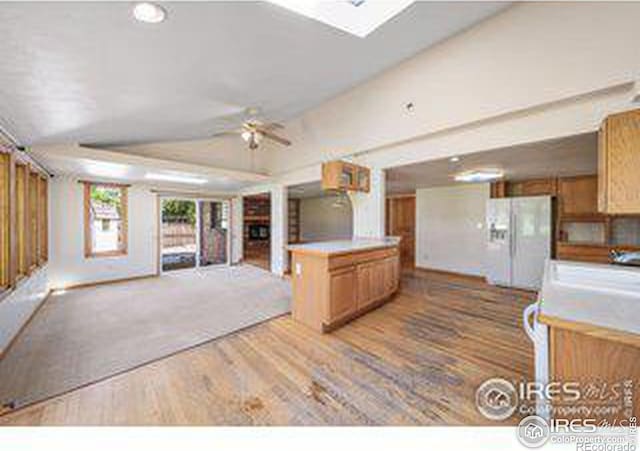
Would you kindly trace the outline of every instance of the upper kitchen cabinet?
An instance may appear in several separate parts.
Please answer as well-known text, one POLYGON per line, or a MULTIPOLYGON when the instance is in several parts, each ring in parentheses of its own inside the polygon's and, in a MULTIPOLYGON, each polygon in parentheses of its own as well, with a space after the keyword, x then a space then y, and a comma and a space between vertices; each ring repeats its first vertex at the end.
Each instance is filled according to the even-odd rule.
POLYGON ((322 164, 322 188, 325 190, 354 191, 369 192, 370 188, 370 172, 368 168, 343 161, 333 161, 322 164))
POLYGON ((595 175, 588 176, 566 177, 558 179, 558 190, 559 208, 563 217, 572 216, 598 216, 598 181, 595 175))
POLYGON ((640 214, 640 109, 608 116, 601 126, 599 135, 598 158, 598 208, 601 213, 614 214, 640 214))

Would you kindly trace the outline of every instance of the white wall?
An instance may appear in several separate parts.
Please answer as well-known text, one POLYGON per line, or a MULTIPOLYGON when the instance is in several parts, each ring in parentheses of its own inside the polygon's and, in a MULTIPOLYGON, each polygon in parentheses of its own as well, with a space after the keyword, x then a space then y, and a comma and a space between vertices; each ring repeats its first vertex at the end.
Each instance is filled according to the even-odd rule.
POLYGON ((346 198, 343 207, 339 208, 334 207, 335 197, 330 196, 301 199, 300 204, 300 238, 304 241, 319 241, 337 239, 351 239, 353 231, 353 222, 351 202, 346 198))
POLYGON ((0 354, 4 351, 14 337, 31 316, 45 298, 48 292, 47 275, 47 266, 37 269, 30 277, 19 282, 15 290, 5 298, 0 301, 0 354))
POLYGON ((270 217, 271 223, 271 271, 276 274, 282 276, 288 268, 288 254, 285 249, 288 241, 288 201, 287 188, 283 185, 273 185, 270 190, 270 196, 271 213, 270 217))
POLYGON ((480 276, 485 276, 486 241, 485 224, 486 201, 490 196, 489 184, 469 184, 416 190, 416 266, 420 267, 480 276))
MULTIPOLYGON (((483 122, 514 114, 525 115, 543 106, 563 102, 573 102, 580 97, 635 81, 640 75, 640 47, 631 44, 640 40, 640 4, 607 2, 529 2, 518 4, 464 32, 444 41, 397 66, 286 123, 287 136, 293 143, 292 147, 275 151, 271 164, 276 172, 281 173, 350 154, 384 148, 393 156, 392 146, 466 126, 481 126, 483 122), (416 107, 408 113, 403 106, 412 101, 416 107)), ((608 111, 597 109, 596 114, 601 118, 608 111)), ((630 94, 627 100, 628 108, 632 107, 630 94)), ((423 153, 427 157, 430 151, 424 148, 423 153)))
POLYGON ((364 192, 351 192, 350 197, 352 204, 354 221, 353 232, 353 237, 370 238, 380 238, 384 236, 385 232, 385 208, 386 186, 385 171, 379 168, 370 167, 370 190, 368 193, 364 192))
POLYGON ((126 256, 84 258, 83 191, 82 186, 76 179, 65 177, 54 177, 50 182, 51 200, 51 229, 49 275, 50 286, 55 289, 74 285, 157 274, 157 195, 151 192, 148 187, 132 186, 128 188, 128 252, 126 256))
POLYGON ((242 260, 243 254, 243 198, 240 196, 232 198, 231 202, 231 263, 234 264, 238 263, 242 260))

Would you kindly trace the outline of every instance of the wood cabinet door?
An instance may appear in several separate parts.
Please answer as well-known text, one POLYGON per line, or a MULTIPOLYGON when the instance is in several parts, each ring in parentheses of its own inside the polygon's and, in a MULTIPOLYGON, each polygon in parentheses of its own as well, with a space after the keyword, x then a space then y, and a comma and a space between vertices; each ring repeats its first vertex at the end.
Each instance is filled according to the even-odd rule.
POLYGON ((562 215, 594 215, 598 214, 598 180, 596 176, 579 176, 559 179, 558 184, 561 211, 562 215))
POLYGON ((392 236, 401 236, 400 247, 400 260, 403 267, 412 268, 415 264, 415 238, 416 210, 415 195, 406 197, 390 198, 388 205, 389 210, 388 217, 389 225, 388 230, 388 234, 392 236))
POLYGON ((640 214, 640 208, 640 153, 640 109, 614 115, 607 118, 606 151, 603 157, 606 161, 605 185, 606 193, 606 212, 612 214, 640 214))
POLYGON ((605 120, 602 124, 598 136, 598 166, 597 171, 598 207, 598 211, 605 214, 608 210, 607 199, 609 188, 608 189, 607 160, 607 121, 605 120))
POLYGON ((359 265, 357 272, 357 308, 362 309, 391 295, 397 289, 399 270, 399 260, 397 256, 395 256, 365 264, 359 265))
POLYGON ((373 298, 373 286, 374 280, 373 267, 372 263, 358 265, 357 270, 357 308, 361 309, 371 303, 373 298))
POLYGON ((349 315, 355 312, 357 307, 357 299, 356 295, 357 281, 356 269, 352 267, 347 268, 331 272, 329 276, 330 290, 329 315, 329 322, 333 322, 339 319, 349 315))
MULTIPOLYGON (((632 407, 634 416, 640 415, 640 392, 637 388, 637 382, 640 375, 640 347, 615 341, 606 337, 601 338, 566 329, 551 326, 550 344, 551 342, 550 380, 564 382, 578 382, 585 384, 596 383, 599 388, 607 387, 604 394, 610 394, 615 385, 625 381, 632 381, 633 391, 632 407)), ((614 420, 626 419, 619 411, 608 415, 596 416, 597 420, 607 419, 610 423, 614 420)), ((575 418, 569 414, 556 416, 556 418, 575 418)))

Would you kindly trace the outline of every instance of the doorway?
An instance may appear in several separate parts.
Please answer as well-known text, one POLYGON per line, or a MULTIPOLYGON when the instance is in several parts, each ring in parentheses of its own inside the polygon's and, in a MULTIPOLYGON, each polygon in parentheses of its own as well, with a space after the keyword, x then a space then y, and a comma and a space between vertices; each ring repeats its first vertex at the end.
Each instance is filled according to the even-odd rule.
POLYGON ((255 195, 245 196, 243 200, 243 262, 270 271, 271 267, 270 263, 271 257, 271 197, 269 192, 255 195))
POLYGON ((207 266, 229 264, 230 258, 230 243, 229 239, 230 221, 230 202, 225 200, 209 200, 174 198, 161 198, 160 266, 161 272, 207 266))
POLYGON ((415 267, 415 240, 416 218, 416 208, 415 195, 400 195, 388 197, 386 207, 386 235, 401 237, 400 246, 400 261, 403 269, 409 269, 415 267))

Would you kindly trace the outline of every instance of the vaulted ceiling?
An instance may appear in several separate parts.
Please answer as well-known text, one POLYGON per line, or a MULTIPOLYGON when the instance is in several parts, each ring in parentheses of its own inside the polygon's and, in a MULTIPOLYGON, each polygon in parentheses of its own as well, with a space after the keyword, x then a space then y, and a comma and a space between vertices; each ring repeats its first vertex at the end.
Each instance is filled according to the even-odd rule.
MULTIPOLYGON (((131 16, 131 2, 7 2, 0 9, 0 124, 24 145, 69 143, 126 144, 145 142, 207 139, 213 134, 233 127, 246 107, 258 106, 267 119, 283 121, 365 80, 443 39, 464 29, 505 7, 505 3, 459 2, 414 4, 364 39, 359 38, 266 2, 201 2, 161 3, 169 14, 166 22, 155 25, 138 23, 131 16)), ((206 163, 192 145, 185 155, 194 162, 206 163)), ((147 147, 137 150, 150 157, 154 150, 147 147)), ((181 149, 157 150, 161 155, 181 149)), ((246 168, 255 163, 245 158, 246 168)))

